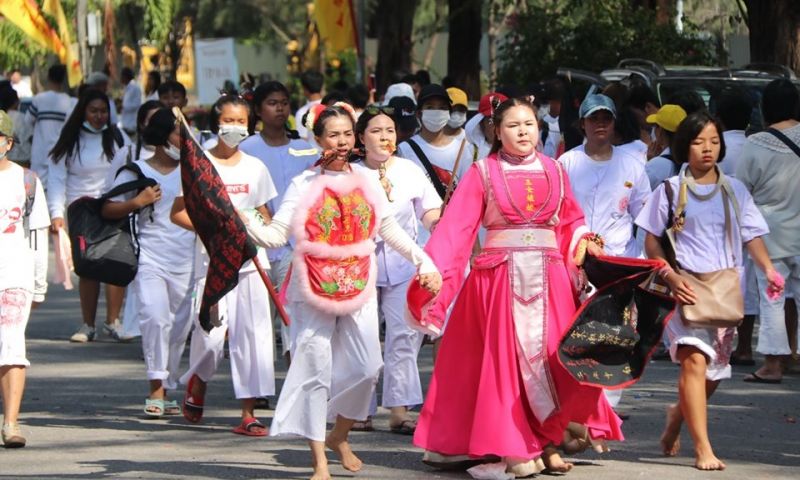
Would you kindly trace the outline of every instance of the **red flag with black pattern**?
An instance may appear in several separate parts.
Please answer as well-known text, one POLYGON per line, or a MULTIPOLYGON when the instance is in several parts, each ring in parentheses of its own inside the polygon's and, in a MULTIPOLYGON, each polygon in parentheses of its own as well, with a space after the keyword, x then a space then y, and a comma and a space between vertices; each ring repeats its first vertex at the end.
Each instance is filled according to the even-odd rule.
POLYGON ((219 318, 211 318, 210 309, 238 284, 239 271, 243 264, 257 254, 257 248, 248 237, 244 223, 236 212, 221 178, 201 147, 189 132, 185 122, 181 122, 181 177, 185 207, 197 234, 208 252, 209 264, 199 314, 199 321, 204 330, 210 331, 212 327, 219 325, 219 318))

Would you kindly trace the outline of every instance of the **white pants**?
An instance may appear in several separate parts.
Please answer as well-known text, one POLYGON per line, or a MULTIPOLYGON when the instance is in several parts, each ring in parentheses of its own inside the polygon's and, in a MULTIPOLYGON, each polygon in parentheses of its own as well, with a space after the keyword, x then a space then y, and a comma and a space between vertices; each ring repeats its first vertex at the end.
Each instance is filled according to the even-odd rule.
POLYGON ((138 306, 137 318, 139 319, 142 338, 142 344, 148 380, 161 380, 164 388, 171 390, 177 389, 180 363, 191 326, 190 317, 191 310, 192 272, 180 273, 171 273, 157 266, 140 265, 132 288, 128 288, 128 299, 135 299, 138 306))
MULTIPOLYGON (((136 278, 134 281, 125 291, 125 301, 122 316, 122 335, 126 337, 138 337, 142 335, 140 326, 141 320, 140 316, 141 304, 138 298, 138 293, 135 286, 136 278)), ((140 274, 142 266, 141 264, 137 273, 137 279, 140 274)))
MULTIPOLYGON (((764 273, 760 269, 756 269, 756 276, 760 298, 759 307, 760 311, 758 340, 756 351, 765 355, 787 355, 791 353, 785 321, 785 313, 784 309, 785 299, 791 295, 796 299, 800 299, 800 256, 772 260, 774 267, 784 278, 786 282, 784 294, 774 301, 767 299, 766 294, 767 280, 764 273)), ((800 312, 800 303, 797 303, 798 308, 800 312)))
POLYGON ((18 366, 27 367, 31 365, 26 357, 25 332, 29 317, 33 296, 31 292, 23 289, 13 288, 0 291, 0 366, 18 366))
MULTIPOLYGON (((277 292, 279 292, 291 264, 293 256, 290 251, 281 259, 270 263, 270 269, 268 273, 271 281, 277 292)), ((290 341, 289 328, 283 322, 279 314, 277 309, 270 298, 270 308, 273 313, 272 320, 273 331, 280 331, 282 346, 282 355, 290 351, 290 341)), ((289 316, 289 306, 284 306, 289 316)))
POLYGON ((398 285, 378 288, 379 303, 386 325, 384 347, 384 375, 382 395, 382 405, 387 408, 405 406, 409 407, 422 404, 423 398, 417 359, 424 338, 423 334, 409 327, 405 320, 406 297, 409 281, 398 285))
POLYGON ((231 368, 231 375, 236 399, 243 399, 270 396, 275 394, 275 380, 273 356, 273 339, 268 297, 268 292, 257 272, 240 273, 238 285, 219 302, 219 309, 222 325, 207 332, 199 325, 198 313, 205 280, 197 281, 195 289, 195 301, 192 315, 195 325, 190 350, 190 365, 188 370, 179 380, 186 385, 195 373, 204 382, 210 381, 217 369, 224 355, 224 346, 226 331, 228 335, 231 368))
POLYGON ((291 302, 290 306, 293 314, 290 332, 292 339, 291 364, 282 388, 270 430, 272 436, 285 435, 299 435, 314 441, 324 441, 326 433, 326 420, 333 420, 339 415, 347 419, 364 420, 368 416, 370 404, 382 365, 377 313, 377 302, 374 297, 353 314, 337 317, 319 310, 303 302, 291 302))

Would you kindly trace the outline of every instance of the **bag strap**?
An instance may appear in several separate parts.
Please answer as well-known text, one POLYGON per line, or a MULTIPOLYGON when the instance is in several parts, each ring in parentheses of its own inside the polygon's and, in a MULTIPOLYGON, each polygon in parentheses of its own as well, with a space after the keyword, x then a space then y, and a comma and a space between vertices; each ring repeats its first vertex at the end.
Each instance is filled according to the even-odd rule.
POLYGON ((434 169, 431 163, 419 145, 412 139, 408 139, 407 142, 417 156, 427 173, 435 189, 441 198, 444 199, 446 192, 446 187, 439 178, 434 169))
POLYGON ((800 146, 799 146, 791 140, 783 133, 777 129, 773 128, 769 128, 764 131, 776 137, 780 140, 788 147, 793 151, 796 156, 800 157, 800 146))

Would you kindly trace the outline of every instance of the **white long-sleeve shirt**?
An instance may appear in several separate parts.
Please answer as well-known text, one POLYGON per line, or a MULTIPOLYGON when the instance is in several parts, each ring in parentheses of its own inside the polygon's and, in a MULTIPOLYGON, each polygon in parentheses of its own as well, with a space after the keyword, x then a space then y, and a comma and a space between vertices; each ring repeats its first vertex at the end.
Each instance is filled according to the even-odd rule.
MULTIPOLYGON (((80 133, 79 144, 74 155, 60 159, 56 164, 50 159, 48 186, 48 207, 52 218, 63 218, 66 207, 75 200, 84 196, 98 197, 105 192, 110 170, 115 172, 125 163, 119 155, 116 163, 105 155, 102 146, 102 134, 95 134, 82 129, 80 133)), ((123 134, 124 146, 131 141, 123 134)), ((115 141, 114 148, 119 148, 115 141)))
POLYGON ((133 79, 125 87, 122 103, 121 122, 122 128, 128 132, 135 132, 137 128, 137 116, 138 110, 142 102, 142 93, 140 88, 133 79))
POLYGON ((45 91, 34 96, 31 105, 25 115, 25 120, 33 131, 31 150, 31 169, 36 173, 43 185, 47 186, 49 161, 49 153, 57 141, 66 120, 77 103, 77 99, 61 92, 45 91))

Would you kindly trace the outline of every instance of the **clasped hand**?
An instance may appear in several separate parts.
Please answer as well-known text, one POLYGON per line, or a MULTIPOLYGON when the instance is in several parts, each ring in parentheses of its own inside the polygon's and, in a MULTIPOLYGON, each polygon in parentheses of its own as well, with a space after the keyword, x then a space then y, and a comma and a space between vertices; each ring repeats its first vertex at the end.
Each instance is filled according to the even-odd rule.
POLYGON ((431 272, 433 273, 421 274, 419 276, 419 283, 421 287, 430 293, 434 296, 438 294, 442 286, 442 278, 440 272, 431 272))

